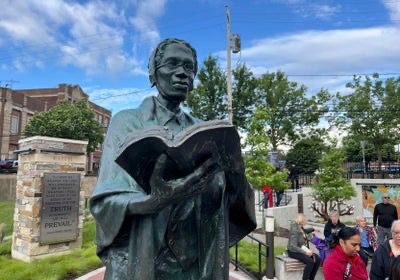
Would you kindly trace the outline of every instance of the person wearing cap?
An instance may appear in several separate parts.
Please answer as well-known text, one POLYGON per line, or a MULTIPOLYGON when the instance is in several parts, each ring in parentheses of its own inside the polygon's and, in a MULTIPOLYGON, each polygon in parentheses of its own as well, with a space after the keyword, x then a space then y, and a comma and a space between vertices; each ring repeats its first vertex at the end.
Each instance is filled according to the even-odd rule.
POLYGON ((391 239, 391 228, 393 221, 398 220, 398 215, 396 207, 390 203, 390 198, 387 193, 383 193, 382 197, 383 201, 374 207, 373 220, 373 224, 376 229, 377 233, 377 238, 378 246, 382 244, 387 240, 391 239))

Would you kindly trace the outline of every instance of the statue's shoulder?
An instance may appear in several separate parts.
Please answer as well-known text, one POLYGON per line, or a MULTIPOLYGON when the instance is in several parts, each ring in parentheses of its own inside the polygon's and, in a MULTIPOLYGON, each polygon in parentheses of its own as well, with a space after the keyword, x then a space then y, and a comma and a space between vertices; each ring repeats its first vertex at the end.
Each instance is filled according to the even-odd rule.
POLYGON ((135 124, 143 122, 143 119, 145 119, 147 114, 148 114, 153 111, 154 105, 153 96, 149 96, 144 99, 140 105, 136 108, 130 109, 126 109, 119 112, 114 116, 112 121, 116 123, 126 123, 135 124))
POLYGON ((112 122, 114 123, 118 123, 128 121, 131 119, 137 118, 138 114, 138 109, 126 109, 121 111, 120 111, 112 117, 112 122))
POLYGON ((142 126, 141 115, 139 111, 138 113, 138 109, 127 109, 119 112, 112 117, 108 130, 108 134, 116 137, 120 137, 124 136, 128 132, 136 129, 142 126))

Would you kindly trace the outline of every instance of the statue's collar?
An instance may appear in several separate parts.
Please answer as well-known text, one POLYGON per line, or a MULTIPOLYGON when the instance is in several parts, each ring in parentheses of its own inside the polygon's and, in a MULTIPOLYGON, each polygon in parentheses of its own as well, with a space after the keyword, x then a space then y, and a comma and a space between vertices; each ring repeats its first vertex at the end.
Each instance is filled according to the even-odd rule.
POLYGON ((155 96, 151 96, 153 97, 147 98, 145 99, 143 103, 144 107, 151 107, 151 109, 149 110, 144 110, 145 114, 145 118, 146 120, 157 119, 157 120, 159 124, 164 126, 165 125, 172 120, 176 120, 180 125, 184 120, 185 116, 185 114, 181 108, 179 108, 179 111, 175 113, 171 111, 159 102, 155 96))

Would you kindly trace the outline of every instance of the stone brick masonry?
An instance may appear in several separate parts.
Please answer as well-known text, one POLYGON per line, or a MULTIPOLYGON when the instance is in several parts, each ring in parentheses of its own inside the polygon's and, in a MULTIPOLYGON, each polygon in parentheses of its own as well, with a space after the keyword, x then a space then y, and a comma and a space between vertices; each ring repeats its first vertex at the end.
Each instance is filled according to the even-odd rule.
POLYGON ((78 233, 78 238, 73 241, 64 242, 53 244, 40 244, 40 230, 44 173, 77 173, 81 174, 81 186, 84 178, 86 163, 86 150, 87 142, 74 140, 36 136, 28 138, 19 141, 20 148, 19 161, 19 167, 17 176, 16 195, 16 203, 14 215, 14 230, 12 240, 12 257, 18 259, 29 262, 35 259, 41 258, 52 255, 66 254, 76 248, 80 248, 82 243, 82 232, 84 212, 84 192, 80 190, 78 233))

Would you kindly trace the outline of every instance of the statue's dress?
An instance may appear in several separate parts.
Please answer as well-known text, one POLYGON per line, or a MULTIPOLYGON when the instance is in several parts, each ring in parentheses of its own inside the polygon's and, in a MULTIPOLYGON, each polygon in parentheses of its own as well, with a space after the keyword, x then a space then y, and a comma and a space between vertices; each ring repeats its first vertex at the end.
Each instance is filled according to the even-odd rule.
POLYGON ((140 207, 148 196, 138 184, 121 168, 115 162, 116 152, 130 132, 140 133, 141 129, 153 126, 164 126, 174 135, 198 121, 185 112, 173 113, 161 105, 155 97, 149 97, 136 109, 122 111, 113 117, 105 140, 98 181, 90 202, 90 209, 97 222, 97 253, 106 266, 105 279, 120 280, 147 280, 164 279, 189 280, 210 279, 221 280, 229 278, 229 246, 234 244, 255 228, 254 201, 254 194, 245 177, 244 170, 237 172, 219 172, 201 195, 170 205, 157 212, 146 214, 147 207, 140 207))

